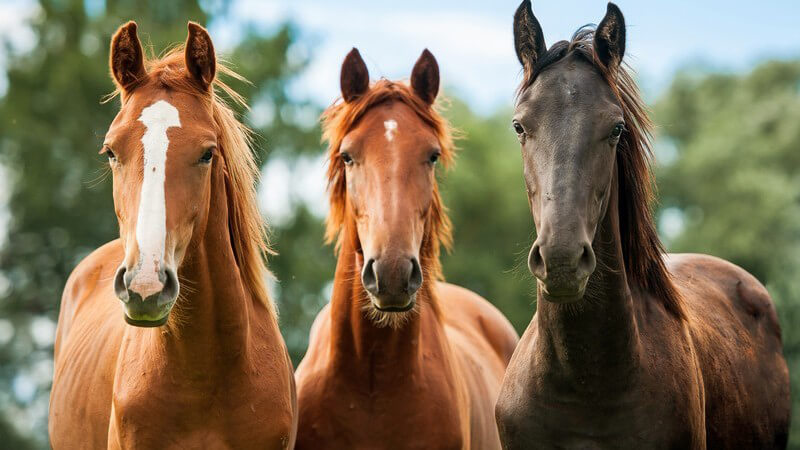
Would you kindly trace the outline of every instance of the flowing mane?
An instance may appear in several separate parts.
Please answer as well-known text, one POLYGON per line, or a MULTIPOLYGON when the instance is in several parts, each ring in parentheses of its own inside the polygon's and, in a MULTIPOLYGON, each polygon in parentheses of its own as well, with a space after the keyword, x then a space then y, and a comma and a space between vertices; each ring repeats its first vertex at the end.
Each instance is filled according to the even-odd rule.
POLYGON ((600 62, 593 48, 594 27, 586 26, 579 29, 569 41, 558 41, 538 60, 532 70, 526 70, 526 75, 518 90, 518 97, 533 84, 539 74, 549 66, 572 53, 580 55, 600 72, 616 96, 623 111, 626 128, 618 144, 617 158, 620 231, 625 268, 629 280, 644 290, 651 293, 663 302, 666 309, 680 318, 686 317, 680 295, 673 283, 663 259, 664 248, 658 236, 651 209, 655 201, 655 183, 651 168, 653 159, 652 142, 652 131, 653 125, 632 74, 632 69, 624 63, 613 74, 600 62))
MULTIPOLYGON (((252 131, 237 119, 235 113, 223 96, 227 96, 234 105, 247 108, 244 98, 217 76, 214 80, 211 95, 199 89, 186 75, 184 56, 184 46, 180 45, 170 50, 162 58, 151 58, 145 61, 149 83, 159 83, 164 88, 193 94, 206 101, 217 128, 219 150, 225 165, 224 177, 228 200, 230 236, 236 261, 245 283, 255 298, 266 306, 272 315, 277 315, 276 309, 268 294, 265 279, 271 275, 265 264, 266 255, 271 253, 268 243, 265 223, 259 211, 256 199, 256 186, 259 176, 259 169, 252 151, 252 131)), ((240 81, 245 79, 219 60, 216 65, 218 73, 240 81)), ((125 98, 118 89, 108 97, 120 95, 124 104, 125 98)))
MULTIPOLYGON (((428 125, 432 128, 439 142, 441 153, 440 159, 446 168, 455 157, 450 125, 436 110, 419 99, 406 84, 383 79, 374 83, 365 94, 349 103, 339 100, 325 110, 321 117, 323 132, 323 141, 328 141, 329 157, 327 176, 330 207, 330 212, 326 222, 326 242, 331 243, 336 241, 337 251, 341 244, 341 232, 350 212, 347 203, 345 172, 345 165, 339 154, 339 148, 345 136, 372 107, 384 102, 399 101, 407 105, 428 125)), ((423 239, 421 254, 422 267, 435 279, 443 279, 439 258, 440 247, 451 248, 451 224, 440 196, 437 184, 434 183, 433 198, 427 226, 426 235, 423 239)))

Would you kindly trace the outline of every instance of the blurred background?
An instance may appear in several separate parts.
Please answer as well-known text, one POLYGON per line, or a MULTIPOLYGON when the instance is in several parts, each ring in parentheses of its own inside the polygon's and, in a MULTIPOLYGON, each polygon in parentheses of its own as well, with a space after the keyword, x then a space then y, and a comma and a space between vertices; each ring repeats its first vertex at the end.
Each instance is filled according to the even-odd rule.
MULTIPOLYGON (((258 132, 257 150, 264 171, 259 197, 277 255, 269 263, 277 278, 271 289, 281 311, 281 326, 295 364, 304 356, 311 321, 327 300, 335 264, 332 248, 323 245, 323 221, 327 210, 318 114, 338 96, 339 65, 349 48, 358 46, 373 77, 406 78, 421 50, 427 46, 440 61, 447 116, 461 133, 457 165, 439 177, 455 228, 455 248, 442 258, 447 280, 471 288, 496 304, 522 333, 535 310, 535 285, 524 263, 534 234, 524 190, 518 144, 510 126, 513 95, 521 74, 513 49, 511 29, 516 2, 408 1, 403 2, 208 0, 1 0, 0 5, 0 448, 47 448, 47 411, 52 369, 52 346, 62 288, 70 271, 87 253, 117 236, 110 180, 98 151, 119 102, 99 103, 113 88, 107 69, 108 41, 117 27, 131 18, 138 22, 141 41, 155 54, 185 38, 187 19, 208 25, 219 54, 254 84, 233 83, 253 106, 243 119, 258 132)), ((769 289, 778 306, 794 390, 800 387, 800 104, 800 4, 793 2, 674 1, 657 4, 620 0, 628 25, 627 62, 634 67, 658 125, 656 140, 660 202, 656 211, 660 232, 669 250, 709 253, 733 261, 757 276, 769 289)), ((599 22, 606 9, 604 1, 538 1, 533 4, 549 44, 568 38, 578 26, 599 22)), ((800 449, 800 411, 794 408, 791 447, 800 449)))

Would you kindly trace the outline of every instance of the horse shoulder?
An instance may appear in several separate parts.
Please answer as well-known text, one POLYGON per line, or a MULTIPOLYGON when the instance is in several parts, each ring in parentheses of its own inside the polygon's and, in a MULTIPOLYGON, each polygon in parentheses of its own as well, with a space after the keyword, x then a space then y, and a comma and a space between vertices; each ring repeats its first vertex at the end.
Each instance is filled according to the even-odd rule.
POLYGON ((102 246, 85 257, 73 270, 67 280, 62 295, 58 324, 58 335, 68 332, 76 315, 83 305, 96 300, 96 293, 104 288, 109 287, 115 271, 123 258, 123 250, 121 241, 117 239, 102 246), (108 281, 108 285, 103 283, 108 281))
POLYGON ((82 260, 70 275, 63 292, 54 348, 54 375, 51 393, 49 426, 51 443, 55 446, 83 445, 90 441, 104 447, 107 438, 115 365, 124 328, 119 306, 110 285, 114 272, 122 258, 122 248, 119 241, 113 241, 96 250, 82 260), (75 434, 74 429, 84 429, 84 434, 75 434))
POLYGON ((438 283, 437 288, 439 301, 442 308, 445 329, 456 359, 470 399, 470 439, 472 448, 499 448, 499 439, 494 413, 494 408, 505 371, 518 340, 516 332, 504 316, 489 302, 475 293, 464 288, 446 283, 438 283))
POLYGON ((706 416, 709 446, 724 446, 736 442, 745 443, 749 446, 766 448, 785 443, 789 417, 789 391, 788 370, 782 354, 781 332, 774 304, 765 287, 753 276, 742 268, 724 260, 707 255, 685 254, 670 256, 668 260, 671 272, 683 297, 687 312, 689 331, 696 349, 703 378, 706 402, 706 416), (756 425, 752 417, 764 417, 756 425))

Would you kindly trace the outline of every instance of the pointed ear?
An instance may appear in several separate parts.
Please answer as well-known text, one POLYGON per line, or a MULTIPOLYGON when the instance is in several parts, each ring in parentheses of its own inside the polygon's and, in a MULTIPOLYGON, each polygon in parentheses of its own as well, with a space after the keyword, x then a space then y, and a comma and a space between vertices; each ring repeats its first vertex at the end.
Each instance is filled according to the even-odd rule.
POLYGON ((342 96, 345 102, 351 102, 365 93, 366 93, 369 87, 369 75, 367 67, 360 54, 357 48, 353 48, 347 55, 342 65, 340 77, 340 84, 342 96))
POLYGON ((530 73, 538 60, 546 53, 546 47, 542 29, 538 21, 533 14, 530 0, 524 0, 520 5, 517 10, 514 17, 514 25, 513 29, 515 48, 518 58, 523 67, 526 74, 530 73))
POLYGON ((619 66, 624 56, 626 35, 624 18, 619 8, 614 4, 609 2, 607 8, 607 12, 595 31, 594 44, 595 53, 598 59, 610 70, 616 70, 619 66))
POLYGON ((427 49, 425 49, 415 64, 411 74, 410 83, 415 94, 429 104, 433 104, 438 93, 439 89, 440 79, 438 63, 432 53, 427 49))
POLYGON ((206 29, 194 22, 188 22, 188 35, 185 47, 185 63, 188 71, 193 80, 197 82, 202 89, 206 90, 210 89, 216 74, 216 58, 213 43, 206 29))
POLYGON ((111 42, 109 63, 112 76, 121 91, 127 91, 134 87, 136 83, 145 78, 147 74, 144 67, 144 59, 142 47, 137 35, 137 23, 131 21, 121 26, 113 36, 111 42))

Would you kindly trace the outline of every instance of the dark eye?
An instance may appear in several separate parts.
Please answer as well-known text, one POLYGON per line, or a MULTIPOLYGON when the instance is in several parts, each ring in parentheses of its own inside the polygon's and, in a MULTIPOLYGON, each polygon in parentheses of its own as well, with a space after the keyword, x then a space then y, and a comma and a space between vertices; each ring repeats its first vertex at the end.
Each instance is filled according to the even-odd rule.
POLYGON ((115 162, 116 160, 116 156, 110 148, 106 147, 103 149, 106 150, 102 153, 105 154, 109 161, 110 162, 115 162))
POLYGON ((616 124, 611 133, 610 137, 613 138, 617 138, 621 135, 625 128, 623 123, 619 123, 617 124, 616 124))
POLYGON ((515 121, 513 123, 514 131, 519 135, 524 133, 524 129, 519 122, 515 121))
POLYGON ((429 161, 431 164, 435 164, 439 159, 440 157, 440 153, 438 152, 436 152, 430 155, 429 161))
POLYGON ((346 152, 342 152, 341 155, 341 157, 343 161, 346 165, 351 165, 353 162, 353 160, 351 156, 346 152))
POLYGON ((205 164, 210 163, 213 157, 213 148, 208 148, 201 157, 199 161, 200 163, 204 163, 205 164))

